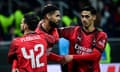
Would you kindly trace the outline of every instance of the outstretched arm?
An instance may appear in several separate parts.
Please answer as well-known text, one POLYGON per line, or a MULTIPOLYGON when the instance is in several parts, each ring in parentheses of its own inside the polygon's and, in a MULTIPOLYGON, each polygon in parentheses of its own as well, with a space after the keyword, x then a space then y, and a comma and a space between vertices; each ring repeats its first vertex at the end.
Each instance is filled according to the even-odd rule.
POLYGON ((50 52, 49 56, 48 54, 48 59, 49 61, 53 61, 59 63, 64 63, 64 57, 56 54, 52 52, 50 52))
POLYGON ((105 33, 104 32, 100 35, 102 36, 99 36, 96 42, 96 43, 95 47, 94 47, 92 52, 90 53, 79 55, 80 54, 67 55, 65 58, 67 63, 68 62, 72 60, 89 60, 94 61, 100 59, 101 55, 104 50, 107 40, 107 37, 105 33))
POLYGON ((11 43, 8 54, 8 62, 12 65, 12 69, 11 72, 19 72, 17 68, 17 63, 16 50, 16 41, 14 39, 11 43))

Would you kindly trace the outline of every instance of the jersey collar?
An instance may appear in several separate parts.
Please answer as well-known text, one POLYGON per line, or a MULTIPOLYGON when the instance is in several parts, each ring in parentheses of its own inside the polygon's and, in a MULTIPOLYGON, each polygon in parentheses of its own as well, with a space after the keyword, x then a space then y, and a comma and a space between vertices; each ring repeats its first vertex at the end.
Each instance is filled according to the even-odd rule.
POLYGON ((92 32, 86 32, 82 27, 82 31, 86 34, 89 35, 87 34, 91 34, 97 31, 96 27, 92 32))

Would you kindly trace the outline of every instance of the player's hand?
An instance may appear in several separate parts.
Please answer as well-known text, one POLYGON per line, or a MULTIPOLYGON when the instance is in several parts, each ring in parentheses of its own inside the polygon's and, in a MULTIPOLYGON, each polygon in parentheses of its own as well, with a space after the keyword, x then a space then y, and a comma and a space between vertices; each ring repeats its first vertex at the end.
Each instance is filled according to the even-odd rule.
POLYGON ((63 57, 59 62, 59 63, 64 64, 65 64, 73 60, 73 55, 67 55, 63 57))
POLYGON ((73 55, 66 55, 65 58, 65 63, 67 63, 73 60, 73 55))
POLYGON ((14 69, 12 69, 12 72, 19 72, 18 68, 14 69))

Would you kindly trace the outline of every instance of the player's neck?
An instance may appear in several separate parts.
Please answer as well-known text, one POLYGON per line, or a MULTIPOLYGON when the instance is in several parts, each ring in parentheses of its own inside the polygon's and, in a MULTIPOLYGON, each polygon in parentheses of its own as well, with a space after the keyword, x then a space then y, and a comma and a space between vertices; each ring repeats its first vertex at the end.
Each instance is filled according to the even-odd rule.
POLYGON ((24 35, 29 34, 36 33, 34 31, 30 30, 26 30, 24 33, 24 35))
POLYGON ((91 26, 87 27, 83 27, 83 29, 87 32, 92 32, 96 29, 95 28, 94 26, 91 26))
POLYGON ((45 19, 43 25, 42 23, 42 28, 47 32, 49 32, 51 29, 50 25, 49 27, 49 22, 46 20, 45 19))

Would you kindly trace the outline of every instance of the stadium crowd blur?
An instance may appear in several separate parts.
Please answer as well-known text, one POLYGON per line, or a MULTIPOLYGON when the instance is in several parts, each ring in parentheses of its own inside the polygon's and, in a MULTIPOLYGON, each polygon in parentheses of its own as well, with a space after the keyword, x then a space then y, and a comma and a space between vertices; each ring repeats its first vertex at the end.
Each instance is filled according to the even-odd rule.
POLYGON ((20 31, 20 27, 19 27, 21 23, 21 20, 24 14, 30 12, 36 12, 40 17, 40 12, 41 8, 44 4, 51 3, 55 4, 56 6, 60 8, 62 15, 62 21, 60 26, 65 26, 63 27, 74 25, 81 25, 79 17, 79 9, 84 6, 87 5, 92 5, 98 12, 98 17, 96 21, 96 26, 102 29, 106 32, 107 32, 109 38, 113 38, 118 37, 116 38, 120 37, 120 0, 0 0, 0 41, 11 41, 14 37, 21 36, 22 34, 20 31))

